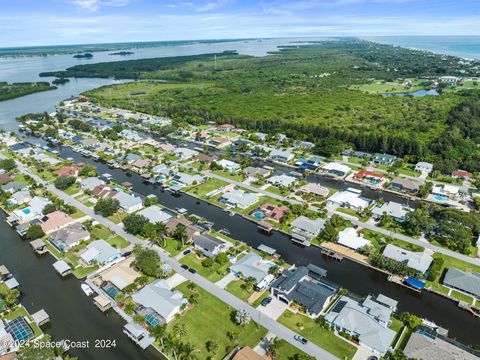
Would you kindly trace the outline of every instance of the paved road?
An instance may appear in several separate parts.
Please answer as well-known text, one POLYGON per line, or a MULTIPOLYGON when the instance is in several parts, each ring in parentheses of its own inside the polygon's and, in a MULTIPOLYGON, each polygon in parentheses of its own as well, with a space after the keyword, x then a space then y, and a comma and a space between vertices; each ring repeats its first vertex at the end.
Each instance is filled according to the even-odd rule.
MULTIPOLYGON (((433 250, 433 251, 476 265, 480 265, 480 258, 474 258, 455 252, 451 250, 434 245, 426 241, 422 241, 408 236, 390 231, 369 223, 362 222, 351 216, 342 212, 335 211, 334 213, 352 222, 353 224, 385 235, 394 238, 416 245, 433 250)), ((286 201, 293 204, 299 204, 299 201, 276 194, 270 192, 266 190, 259 189, 241 182, 237 181, 214 174, 208 171, 203 171, 202 174, 243 187, 251 191, 258 192, 281 201, 286 201)))
POLYGON ((127 240, 133 244, 139 244, 154 250, 158 253, 162 261, 170 265, 173 270, 207 291, 232 307, 237 310, 245 310, 250 314, 252 319, 276 335, 302 350, 306 353, 319 359, 332 360, 337 358, 325 350, 310 342, 304 345, 296 341, 293 337, 298 334, 291 330, 262 313, 230 293, 220 288, 211 282, 197 274, 193 274, 181 268, 181 264, 175 259, 171 257, 160 247, 151 245, 135 236, 124 231, 122 227, 99 215, 95 214, 93 210, 77 200, 56 188, 28 170, 21 164, 17 162, 20 171, 31 176, 39 184, 44 184, 47 189, 66 202, 76 207, 96 221, 127 240))

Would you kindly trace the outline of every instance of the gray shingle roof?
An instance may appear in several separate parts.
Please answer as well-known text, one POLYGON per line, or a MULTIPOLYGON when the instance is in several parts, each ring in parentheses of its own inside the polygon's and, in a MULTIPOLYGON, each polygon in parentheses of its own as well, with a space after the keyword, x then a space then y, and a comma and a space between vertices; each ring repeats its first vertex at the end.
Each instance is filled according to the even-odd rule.
POLYGON ((207 250, 207 251, 211 252, 218 246, 224 244, 224 241, 208 234, 203 234, 196 236, 194 239, 194 243, 200 247, 207 250))
POLYGON ((465 291, 476 296, 476 297, 480 297, 480 273, 467 273, 456 268, 449 268, 444 277, 443 284, 452 287, 465 291))

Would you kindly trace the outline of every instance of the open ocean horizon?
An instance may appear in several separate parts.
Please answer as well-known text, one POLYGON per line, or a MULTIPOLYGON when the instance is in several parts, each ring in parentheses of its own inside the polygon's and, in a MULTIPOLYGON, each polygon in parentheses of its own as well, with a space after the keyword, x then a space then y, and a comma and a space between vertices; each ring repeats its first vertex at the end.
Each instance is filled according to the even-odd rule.
POLYGON ((480 59, 480 36, 361 36, 360 39, 386 44, 400 46, 406 48, 430 51, 435 53, 452 55, 464 58, 475 59, 480 59))

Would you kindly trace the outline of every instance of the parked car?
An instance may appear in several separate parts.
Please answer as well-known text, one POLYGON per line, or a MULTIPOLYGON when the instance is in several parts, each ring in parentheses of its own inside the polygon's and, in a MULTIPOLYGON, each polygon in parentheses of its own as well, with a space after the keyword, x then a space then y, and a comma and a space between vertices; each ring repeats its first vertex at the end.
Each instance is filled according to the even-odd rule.
POLYGON ((186 255, 190 253, 191 251, 192 250, 188 249, 184 251, 183 254, 184 255, 186 255))
POLYGON ((190 268, 188 266, 183 264, 182 266, 181 264, 181 268, 185 270, 188 270, 190 268))
POLYGON ((266 297, 266 298, 262 300, 261 305, 263 306, 267 306, 272 300, 272 298, 270 297, 266 297))
POLYGON ((308 344, 308 340, 304 338, 305 337, 299 335, 295 335, 294 338, 297 341, 303 344, 304 346, 307 342, 308 344))
POLYGON ((188 271, 193 274, 197 273, 196 272, 196 270, 191 268, 189 268, 188 271))

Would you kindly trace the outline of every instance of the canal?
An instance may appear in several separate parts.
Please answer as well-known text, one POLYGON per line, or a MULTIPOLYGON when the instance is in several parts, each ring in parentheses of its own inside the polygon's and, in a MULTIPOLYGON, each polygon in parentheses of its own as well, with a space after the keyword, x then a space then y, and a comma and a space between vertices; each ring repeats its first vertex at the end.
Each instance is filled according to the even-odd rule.
POLYGON ((410 292, 404 288, 389 282, 384 274, 367 267, 346 259, 340 262, 322 256, 318 248, 314 247, 302 248, 291 242, 288 236, 275 230, 270 236, 258 232, 256 224, 238 215, 233 216, 217 207, 188 195, 174 196, 170 193, 162 191, 160 187, 143 183, 141 177, 134 173, 127 173, 120 169, 109 169, 107 165, 101 162, 96 162, 77 153, 67 147, 57 148, 63 158, 72 157, 76 160, 95 165, 100 173, 110 173, 119 182, 128 181, 132 183, 134 191, 144 195, 155 194, 159 199, 160 203, 170 208, 186 208, 190 213, 199 215, 215 223, 214 228, 218 230, 224 228, 229 230, 232 237, 256 248, 262 243, 275 249, 287 263, 301 265, 312 263, 328 270, 328 278, 359 295, 376 294, 381 293, 399 301, 399 312, 407 311, 432 321, 448 329, 451 336, 466 344, 475 345, 479 344, 478 335, 480 328, 480 321, 464 310, 459 309, 454 302, 429 292, 425 291, 421 294, 410 292))
POLYGON ((91 359, 114 360, 143 360, 162 359, 159 353, 151 347, 144 351, 139 348, 122 333, 124 322, 112 309, 105 315, 93 304, 92 299, 86 296, 80 288, 80 281, 73 277, 62 278, 57 274, 52 266, 55 260, 50 254, 41 257, 34 254, 28 242, 24 240, 11 228, 5 222, 5 213, 0 210, 0 230, 2 234, 0 238, 0 263, 7 266, 19 282, 22 293, 20 301, 31 314, 43 308, 50 315, 51 323, 42 329, 52 336, 53 340, 89 341, 89 347, 82 349, 70 349, 69 354, 76 356, 81 360, 91 359), (95 339, 104 339, 115 340, 116 346, 108 349, 95 348, 95 339))

